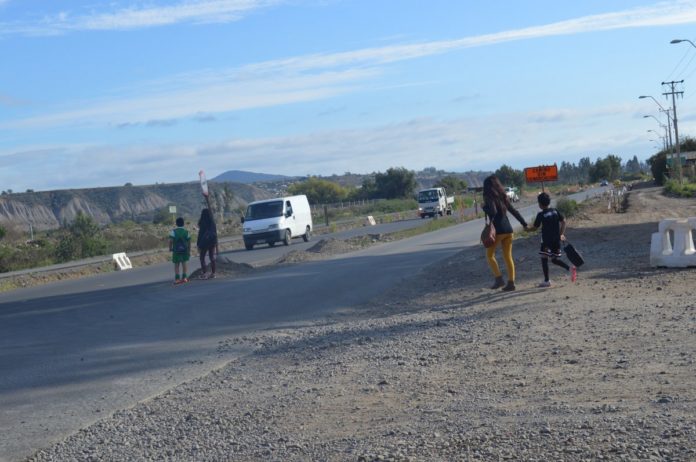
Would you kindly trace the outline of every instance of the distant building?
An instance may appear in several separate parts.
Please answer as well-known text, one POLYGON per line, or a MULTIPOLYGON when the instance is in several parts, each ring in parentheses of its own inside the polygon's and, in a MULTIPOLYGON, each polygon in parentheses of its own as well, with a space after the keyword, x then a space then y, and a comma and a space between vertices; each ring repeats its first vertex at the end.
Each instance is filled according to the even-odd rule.
MULTIPOLYGON (((696 151, 690 151, 688 152, 681 152, 680 155, 681 163, 682 167, 690 165, 696 165, 696 151)), ((668 167, 672 169, 672 163, 673 157, 677 157, 675 152, 674 154, 668 153, 666 157, 666 162, 668 167)))

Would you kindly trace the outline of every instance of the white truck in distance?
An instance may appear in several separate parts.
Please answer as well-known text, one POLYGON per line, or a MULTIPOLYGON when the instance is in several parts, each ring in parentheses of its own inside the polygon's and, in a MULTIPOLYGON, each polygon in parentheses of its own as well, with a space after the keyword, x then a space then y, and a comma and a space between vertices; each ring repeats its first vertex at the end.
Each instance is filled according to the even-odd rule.
POLYGON ((425 218, 426 216, 433 217, 436 215, 442 216, 444 215, 452 215, 452 207, 454 203, 454 196, 447 196, 445 188, 441 187, 437 187, 433 188, 425 189, 419 191, 417 196, 418 206, 418 213, 421 218, 425 218))

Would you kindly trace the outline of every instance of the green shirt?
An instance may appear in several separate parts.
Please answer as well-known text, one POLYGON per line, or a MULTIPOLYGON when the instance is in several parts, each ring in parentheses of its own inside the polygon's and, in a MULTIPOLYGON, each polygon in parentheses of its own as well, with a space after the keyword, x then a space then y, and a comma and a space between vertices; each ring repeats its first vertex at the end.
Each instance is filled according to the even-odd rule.
POLYGON ((171 247, 173 252, 179 254, 184 254, 188 255, 190 246, 190 236, 188 232, 185 228, 181 227, 177 227, 170 232, 169 238, 171 243, 171 247), (185 249, 184 250, 176 248, 184 245, 185 249))

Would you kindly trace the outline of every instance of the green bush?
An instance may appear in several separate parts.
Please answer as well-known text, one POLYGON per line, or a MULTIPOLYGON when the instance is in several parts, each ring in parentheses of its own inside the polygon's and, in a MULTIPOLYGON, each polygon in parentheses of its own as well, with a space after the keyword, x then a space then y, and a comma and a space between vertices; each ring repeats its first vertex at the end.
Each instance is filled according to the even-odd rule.
POLYGON ((696 183, 687 183, 681 184, 675 180, 667 180, 664 185, 664 189, 668 194, 687 198, 696 197, 696 183))
POLYGON ((578 204, 574 199, 560 198, 556 203, 556 209, 560 211, 565 217, 571 217, 575 215, 578 211, 578 204))
POLYGON ((155 211, 153 218, 153 223, 158 224, 173 225, 175 220, 175 216, 169 212, 169 207, 164 207, 155 211))
POLYGON ((97 223, 95 223, 92 217, 79 212, 73 222, 67 227, 59 241, 56 248, 56 257, 59 262, 64 262, 76 259, 91 257, 105 254, 107 244, 97 223))
POLYGON ((10 246, 4 245, 0 246, 0 272, 6 272, 27 269, 51 264, 54 262, 53 257, 54 249, 44 243, 34 241, 33 243, 23 243, 19 244, 15 243, 10 246))

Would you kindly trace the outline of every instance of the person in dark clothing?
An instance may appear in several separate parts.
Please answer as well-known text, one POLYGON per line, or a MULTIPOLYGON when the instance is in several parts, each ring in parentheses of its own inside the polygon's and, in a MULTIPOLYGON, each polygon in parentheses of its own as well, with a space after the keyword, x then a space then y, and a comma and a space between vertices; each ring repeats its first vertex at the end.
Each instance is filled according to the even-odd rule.
POLYGON ((561 250, 561 241, 565 240, 565 232, 566 224, 565 219, 561 212, 554 208, 550 207, 550 197, 547 193, 543 192, 537 196, 538 203, 541 210, 536 217, 533 226, 529 228, 530 231, 535 230, 541 227, 541 242, 540 253, 544 280, 538 287, 551 287, 551 282, 549 278, 549 270, 548 261, 551 257, 551 262, 556 265, 561 267, 570 272, 572 282, 575 282, 577 275, 577 270, 575 266, 571 267, 563 261, 559 259, 562 255, 561 250))
POLYGON ((201 271, 200 279, 216 278, 216 254, 218 242, 216 226, 212 214, 208 208, 203 208, 200 218, 198 222, 199 230, 197 241, 197 246, 199 250, 201 271), (206 271, 207 268, 205 259, 207 253, 210 261, 210 276, 207 276, 206 271))
POLYGON ((495 277, 495 281, 491 289, 502 288, 503 291, 515 291, 515 268, 512 253, 513 229, 507 215, 508 211, 526 228, 527 224, 523 217, 511 204, 500 181, 494 174, 484 179, 483 188, 483 210, 491 220, 496 231, 496 241, 494 245, 486 249, 486 255, 488 263, 495 277), (502 249, 508 277, 508 281, 506 285, 495 257, 495 251, 499 244, 502 249))

